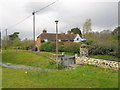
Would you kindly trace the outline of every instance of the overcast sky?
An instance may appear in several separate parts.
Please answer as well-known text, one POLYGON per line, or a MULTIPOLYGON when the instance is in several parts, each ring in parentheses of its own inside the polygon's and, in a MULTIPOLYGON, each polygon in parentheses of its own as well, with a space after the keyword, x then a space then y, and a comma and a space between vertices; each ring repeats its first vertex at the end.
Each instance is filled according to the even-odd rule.
MULTIPOLYGON (((51 6, 37 13, 36 14, 36 37, 41 33, 43 29, 45 29, 50 33, 54 33, 55 31, 55 20, 59 20, 59 32, 66 32, 66 31, 76 27, 80 28, 82 30, 85 20, 90 18, 92 21, 92 30, 95 31, 100 31, 110 29, 108 30, 113 30, 118 24, 118 1, 120 0, 57 0, 57 2, 51 6)), ((8 34, 11 34, 15 32, 20 32, 20 38, 24 39, 25 38, 33 39, 32 28, 32 12, 33 10, 36 11, 55 1, 56 0, 1 0, 0 3, 0 10, 1 8, 0 17, 1 15, 0 22, 0 28, 1 27, 3 31, 2 32, 3 36, 5 35, 5 31, 4 29, 8 28, 8 34), (17 25, 14 25, 29 16, 31 15, 31 17, 30 17, 23 22, 17 25)))

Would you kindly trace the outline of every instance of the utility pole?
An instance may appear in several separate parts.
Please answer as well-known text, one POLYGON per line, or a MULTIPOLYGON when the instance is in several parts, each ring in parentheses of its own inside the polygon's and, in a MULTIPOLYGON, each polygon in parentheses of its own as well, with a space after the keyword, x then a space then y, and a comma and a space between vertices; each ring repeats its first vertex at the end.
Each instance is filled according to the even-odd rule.
POLYGON ((8 38, 7 33, 7 29, 5 29, 6 35, 6 50, 7 48, 7 42, 8 38))
POLYGON ((58 67, 58 55, 57 57, 58 51, 58 21, 57 20, 55 21, 56 25, 56 59, 57 69, 58 67))
POLYGON ((33 36, 34 46, 34 50, 35 48, 35 44, 36 46, 35 39, 35 12, 34 11, 32 12, 33 18, 33 36))

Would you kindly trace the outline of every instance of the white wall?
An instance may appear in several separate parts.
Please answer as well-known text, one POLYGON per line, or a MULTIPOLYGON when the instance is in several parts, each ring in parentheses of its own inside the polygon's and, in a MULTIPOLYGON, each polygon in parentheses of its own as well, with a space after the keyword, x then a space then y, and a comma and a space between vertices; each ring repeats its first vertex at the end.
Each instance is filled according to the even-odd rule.
POLYGON ((79 43, 77 42, 81 42, 81 36, 80 38, 79 34, 77 34, 74 40, 74 42, 79 43), (77 41, 77 39, 78 39, 78 40, 77 41))

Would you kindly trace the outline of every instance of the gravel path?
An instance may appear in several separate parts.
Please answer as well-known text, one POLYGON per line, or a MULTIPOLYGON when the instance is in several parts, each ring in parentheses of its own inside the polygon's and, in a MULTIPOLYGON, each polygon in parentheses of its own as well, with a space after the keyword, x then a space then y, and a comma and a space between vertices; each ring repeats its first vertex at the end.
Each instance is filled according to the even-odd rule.
POLYGON ((45 69, 37 67, 35 67, 24 65, 19 65, 8 63, 4 63, 0 62, 0 66, 12 68, 19 69, 25 69, 29 70, 27 69, 35 70, 48 71, 55 71, 57 69, 45 69))

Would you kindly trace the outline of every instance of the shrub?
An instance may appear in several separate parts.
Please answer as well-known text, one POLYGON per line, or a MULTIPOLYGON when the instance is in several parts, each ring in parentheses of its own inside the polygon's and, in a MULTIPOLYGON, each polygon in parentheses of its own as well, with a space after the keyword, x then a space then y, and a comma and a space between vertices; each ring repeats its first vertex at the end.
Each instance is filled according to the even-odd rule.
POLYGON ((90 47, 89 45, 88 52, 90 55, 108 55, 117 56, 116 50, 113 48, 111 48, 106 46, 102 46, 98 45, 100 46, 96 45, 91 45, 90 47))
MULTIPOLYGON (((58 48, 59 52, 68 52, 75 53, 79 53, 80 44, 78 43, 71 43, 64 45, 59 43, 58 48)), ((39 48, 41 52, 42 51, 51 52, 55 52, 56 48, 56 46, 55 42, 44 42, 46 43, 42 43, 39 48)))
POLYGON ((61 51, 64 52, 79 53, 79 51, 80 45, 77 43, 70 43, 66 45, 62 45, 61 47, 61 51))
POLYGON ((63 69, 68 67, 66 66, 64 66, 60 64, 58 64, 58 69, 63 69))
POLYGON ((49 64, 51 65, 55 65, 57 63, 54 61, 50 61, 49 64))
POLYGON ((92 45, 93 43, 94 42, 90 40, 86 40, 84 43, 88 45, 92 45))
POLYGON ((42 51, 51 52, 55 52, 55 50, 56 46, 54 42, 45 42, 41 44, 39 48, 41 52, 42 51))

